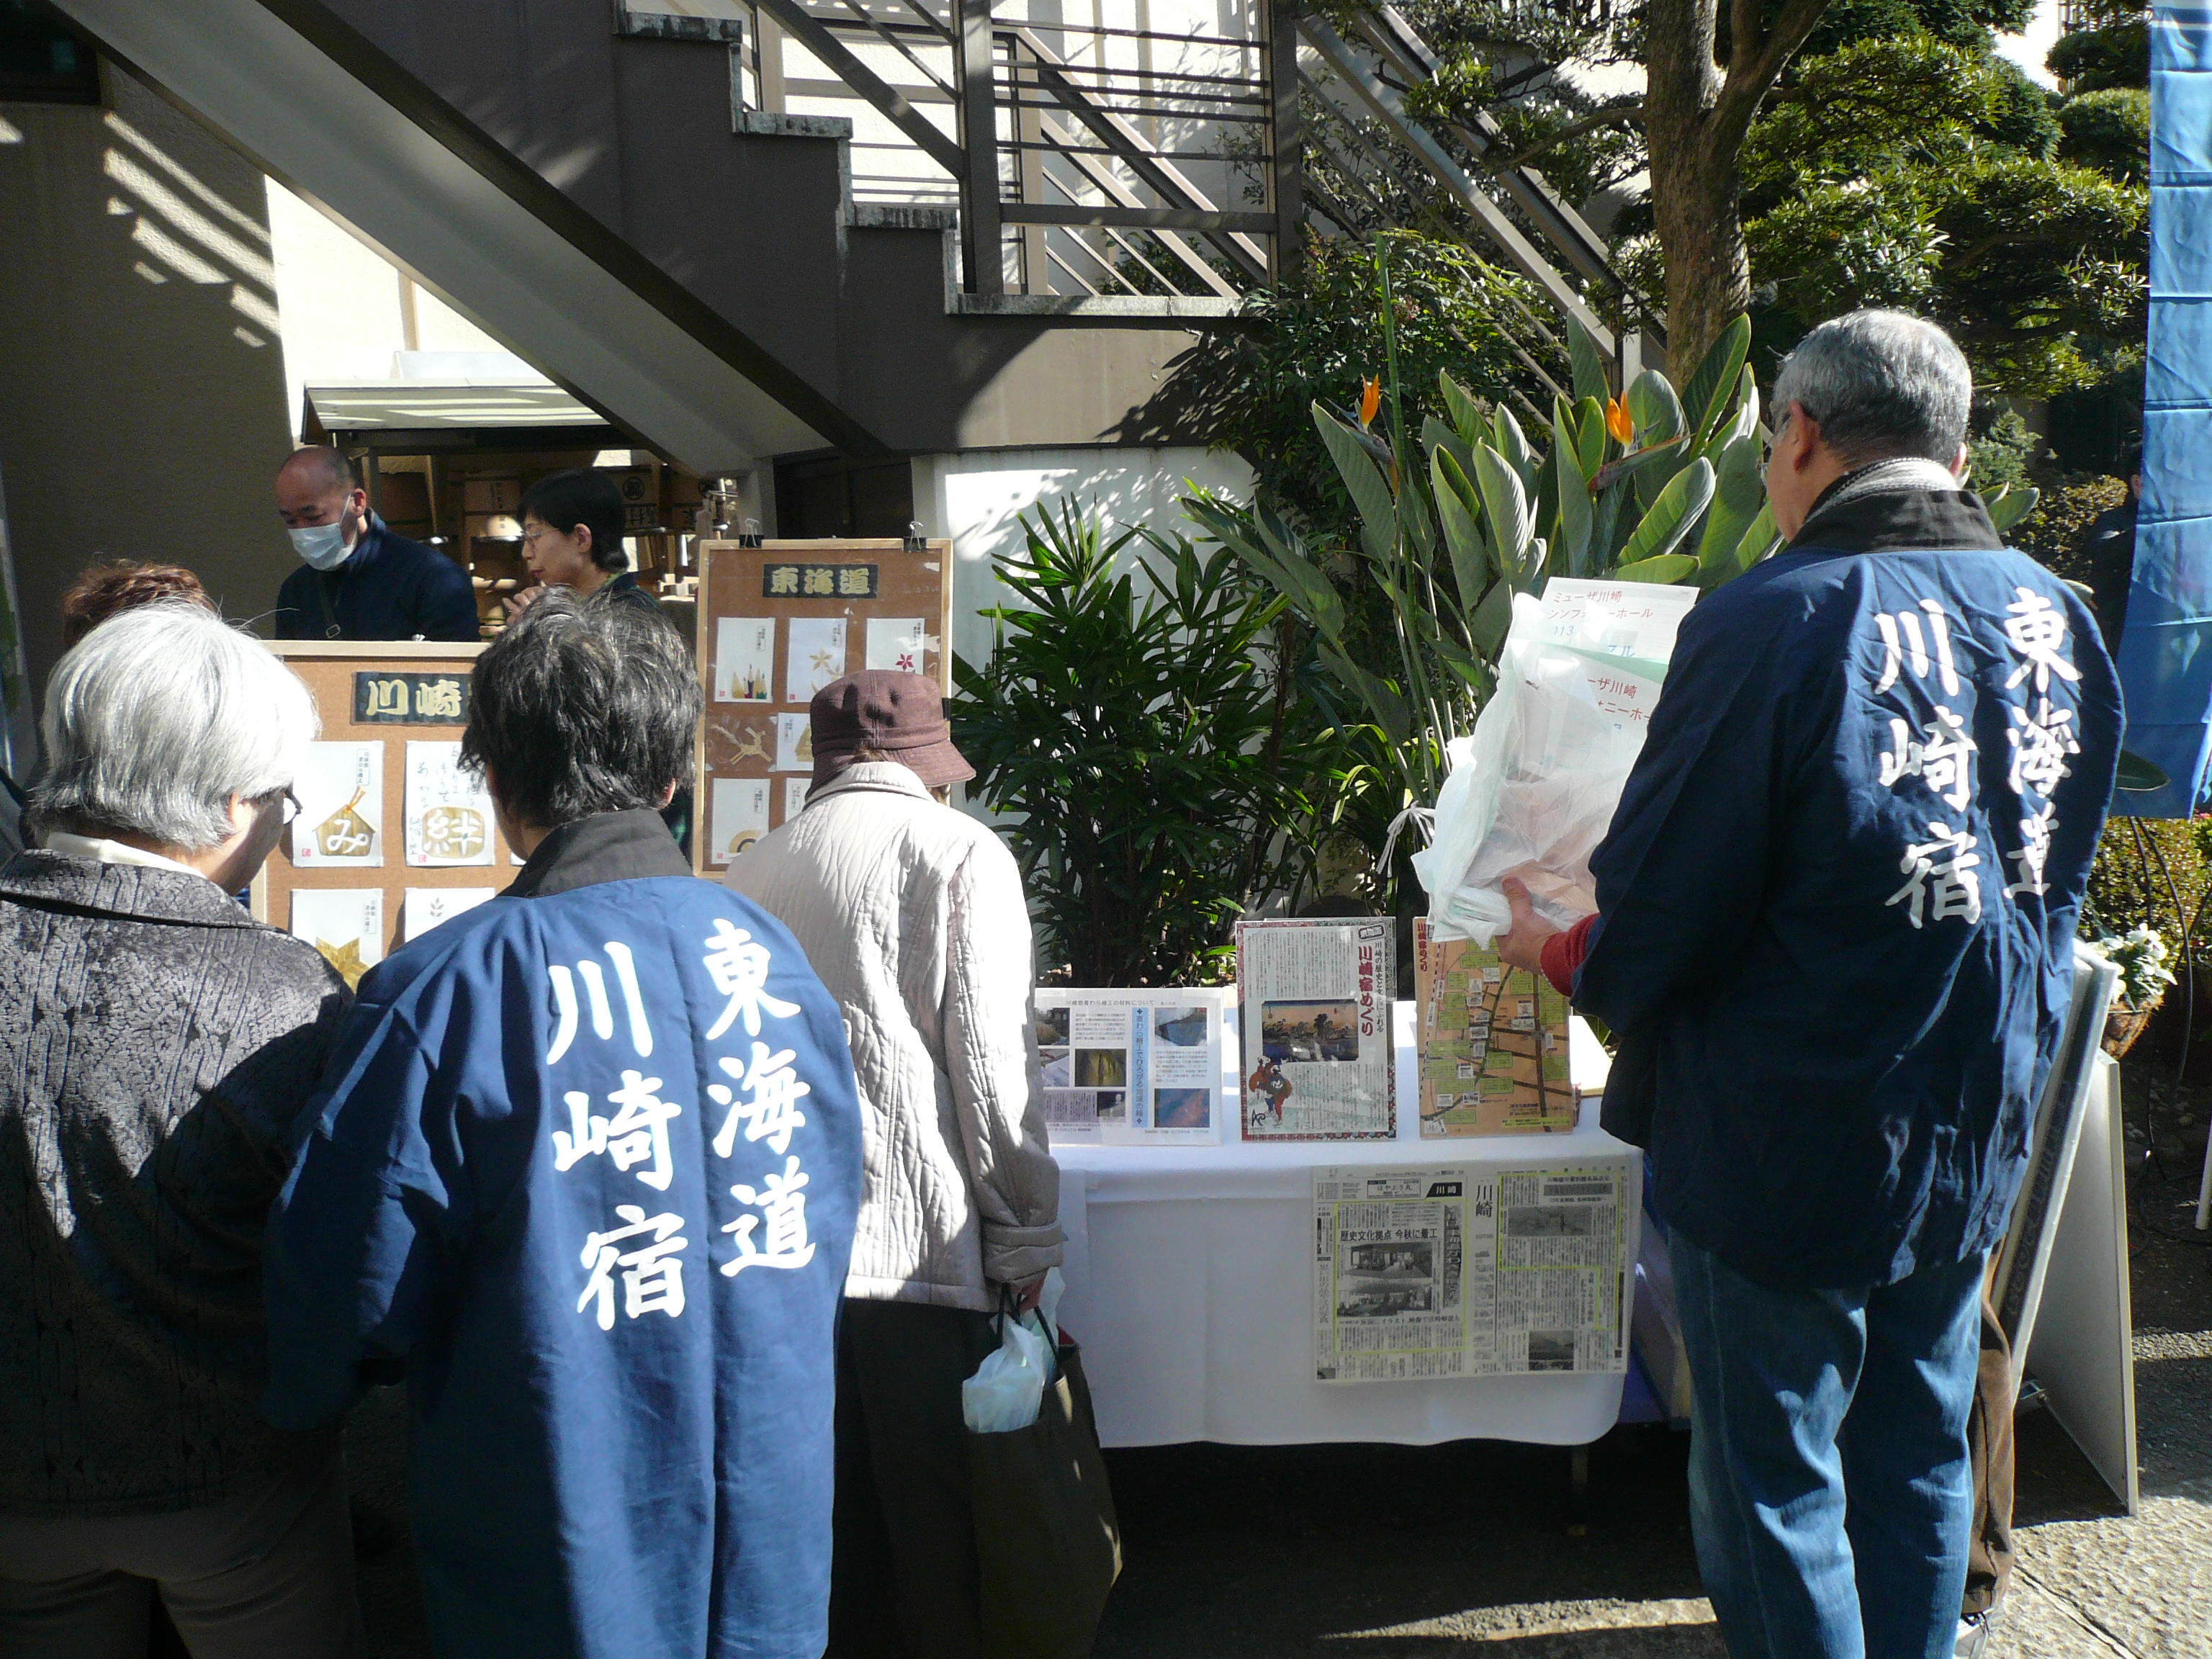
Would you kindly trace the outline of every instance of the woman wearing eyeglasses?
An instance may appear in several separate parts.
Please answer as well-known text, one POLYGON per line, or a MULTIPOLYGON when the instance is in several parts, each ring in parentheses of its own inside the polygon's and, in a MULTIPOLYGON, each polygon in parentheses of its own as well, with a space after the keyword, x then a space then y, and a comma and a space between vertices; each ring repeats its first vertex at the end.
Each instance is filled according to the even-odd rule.
POLYGON ((507 601, 510 621, 551 586, 568 586, 580 599, 598 597, 608 603, 627 603, 660 615, 658 602, 638 584, 623 548, 624 506, 616 484, 606 474, 591 469, 555 472, 532 484, 524 494, 519 507, 525 561, 540 585, 522 590, 507 601))
MULTIPOLYGON (((519 592, 507 601, 510 622, 552 586, 569 587, 580 599, 638 608, 668 623, 658 600, 641 586, 629 565, 623 543, 623 502, 612 479, 594 470, 568 470, 547 476, 525 491, 519 506, 525 560, 541 584, 519 592)), ((680 787, 660 816, 687 857, 690 854, 693 794, 689 785, 680 787)))
POLYGON ((48 684, 42 732, 50 769, 30 793, 30 816, 45 844, 0 865, 0 1651, 13 1659, 143 1651, 155 1591, 198 1659, 281 1654, 320 1659, 360 1652, 344 1475, 336 1435, 283 1432, 259 1413, 268 1366, 261 1278, 263 1229, 347 999, 339 978, 311 946, 250 917, 231 899, 265 860, 292 810, 289 790, 319 722, 305 686, 266 647, 195 603, 166 601, 110 617, 61 659, 48 684))

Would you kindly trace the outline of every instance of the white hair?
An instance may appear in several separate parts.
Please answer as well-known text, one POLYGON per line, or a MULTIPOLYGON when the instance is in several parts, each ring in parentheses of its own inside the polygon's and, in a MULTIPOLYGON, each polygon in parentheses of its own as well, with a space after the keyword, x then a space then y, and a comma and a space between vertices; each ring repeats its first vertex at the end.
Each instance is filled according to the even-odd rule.
POLYGON ((1774 385, 1774 407, 1781 412, 1796 401, 1820 427, 1821 440, 1849 465, 1899 457, 1919 457, 1951 465, 1965 437, 1972 390, 1970 368, 1955 343, 1940 327, 1903 312, 1860 310, 1821 324, 1807 335, 1784 362, 1774 385))
POLYGON ((228 807, 233 798, 258 801, 290 787, 320 726, 313 700, 301 681, 262 643, 197 605, 161 601, 120 613, 94 629, 57 664, 49 680, 41 727, 48 769, 33 793, 32 809, 41 822, 55 827, 135 834, 164 845, 198 852, 218 846, 235 833, 228 807))

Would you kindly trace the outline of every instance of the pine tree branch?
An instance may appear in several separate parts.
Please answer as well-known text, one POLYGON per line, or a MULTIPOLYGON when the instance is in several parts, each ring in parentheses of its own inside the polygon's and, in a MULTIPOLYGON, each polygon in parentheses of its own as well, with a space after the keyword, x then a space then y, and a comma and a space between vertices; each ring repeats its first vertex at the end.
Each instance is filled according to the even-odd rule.
POLYGON ((1480 157, 1482 167, 1493 174, 1511 171, 1560 145, 1603 127, 1643 118, 1646 107, 1644 100, 1639 99, 1598 111, 1571 122, 1506 158, 1494 159, 1487 154, 1480 157))
POLYGON ((1769 27, 1760 27, 1761 0, 1730 0, 1730 61, 1709 123, 1711 140, 1718 154, 1733 156, 1765 94, 1771 89, 1787 63, 1825 13, 1830 0, 1786 0, 1769 27))

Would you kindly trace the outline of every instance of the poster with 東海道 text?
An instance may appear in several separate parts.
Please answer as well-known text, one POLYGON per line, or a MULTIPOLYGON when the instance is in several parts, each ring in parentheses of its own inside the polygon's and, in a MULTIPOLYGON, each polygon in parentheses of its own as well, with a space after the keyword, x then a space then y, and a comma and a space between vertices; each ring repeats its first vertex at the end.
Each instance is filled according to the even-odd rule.
POLYGON ((1395 1137, 1395 1071, 1391 1009, 1395 991, 1395 923, 1383 918, 1245 921, 1236 925, 1241 1029, 1242 1128, 1246 1140, 1386 1139, 1395 1137))
POLYGON ((1633 1154, 1540 1164, 1408 1169, 1344 1167, 1313 1170, 1314 1375, 1320 1382, 1405 1382, 1513 1374, 1619 1374, 1626 1369, 1628 1291, 1640 1194, 1633 1154))
POLYGON ((1236 1091, 1224 1067, 1231 1061, 1233 992, 1214 988, 1133 990, 1047 987, 1036 991, 1034 1018, 1048 1127, 1054 1143, 1146 1145, 1216 1144, 1236 1091))

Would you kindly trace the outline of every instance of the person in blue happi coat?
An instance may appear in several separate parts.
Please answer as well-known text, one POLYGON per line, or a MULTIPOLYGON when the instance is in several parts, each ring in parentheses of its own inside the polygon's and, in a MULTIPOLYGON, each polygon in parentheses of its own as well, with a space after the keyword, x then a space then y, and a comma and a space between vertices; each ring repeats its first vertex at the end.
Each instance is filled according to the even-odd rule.
POLYGON ((1645 744, 1593 864, 1600 911, 1566 933, 1540 922, 1518 885, 1507 959, 1543 970, 1619 1036, 1604 1123, 1648 1150, 1651 1212, 1666 1230, 1692 1383, 1692 1514, 1701 1572, 1733 1655, 1933 1659, 1984 1633, 1959 1627, 1975 1511, 1967 1435, 1979 1364, 1985 1258, 2004 1230, 2027 1162, 2033 1109, 2054 1058, 2069 999, 2076 918, 2113 783, 2122 723, 2118 688, 2094 616, 2062 581, 2002 543, 1962 477, 1971 376, 1958 348, 1936 327, 1900 313, 1862 311, 1813 330, 1780 369, 1767 490, 1784 549, 1702 600, 1684 622, 1645 744))
POLYGON ((690 872, 657 814, 690 758, 702 692, 680 637, 653 615, 550 592, 477 661, 462 757, 482 769, 505 834, 528 861, 507 890, 405 946, 363 978, 269 1226, 265 1275, 271 1361, 264 1412, 282 1426, 330 1424, 371 1383, 405 1380, 411 1414, 410 1510, 431 1633, 442 1654, 814 1659, 824 1647, 830 1574, 836 1321, 860 1197, 862 1129, 841 1014, 785 928, 756 903, 690 872))

